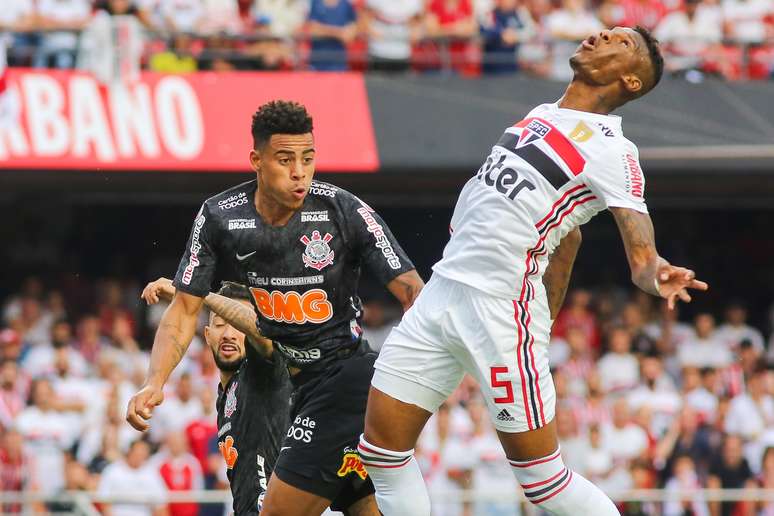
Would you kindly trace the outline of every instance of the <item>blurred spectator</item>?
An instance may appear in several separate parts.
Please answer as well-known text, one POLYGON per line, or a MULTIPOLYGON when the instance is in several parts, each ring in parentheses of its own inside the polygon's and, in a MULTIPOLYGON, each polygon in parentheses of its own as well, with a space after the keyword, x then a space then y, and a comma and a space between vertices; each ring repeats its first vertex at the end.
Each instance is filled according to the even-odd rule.
POLYGON ((200 417, 192 421, 185 429, 185 434, 187 438, 189 448, 194 457, 199 461, 201 471, 206 472, 208 468, 207 465, 207 454, 210 440, 217 435, 216 411, 214 390, 207 388, 200 389, 200 397, 203 411, 200 417))
POLYGON ((3 321, 8 324, 20 316, 22 303, 25 298, 40 299, 43 297, 44 287, 39 277, 32 276, 24 279, 19 292, 15 295, 9 296, 4 305, 3 312, 3 321))
MULTIPOLYGON (((160 12, 164 20, 166 30, 172 33, 186 33, 191 34, 197 32, 203 22, 204 10, 203 0, 162 0, 160 3, 160 12)), ((106 293, 107 297, 106 301, 107 309, 114 309, 120 306, 120 287, 114 282, 107 286, 106 293)), ((109 321, 106 323, 109 328, 110 323, 109 321)))
POLYGON ((29 32, 34 28, 35 12, 33 0, 6 0, 0 10, 0 39, 5 31, 10 32, 10 42, 8 52, 8 64, 12 66, 19 66, 28 62, 36 40, 35 35, 29 32))
POLYGON ((640 306, 635 303, 628 302, 624 306, 620 316, 623 326, 627 328, 632 338, 632 349, 634 353, 645 354, 657 352, 658 348, 656 340, 648 334, 645 317, 640 306))
POLYGON ((31 385, 29 406, 16 418, 15 427, 24 438, 25 445, 35 459, 31 473, 33 481, 39 490, 46 494, 53 494, 63 486, 65 452, 73 445, 82 429, 74 426, 71 418, 65 413, 57 410, 55 394, 49 381, 44 379, 36 379, 31 385))
POLYGON ((127 378, 131 379, 137 384, 141 384, 148 367, 150 361, 148 353, 140 350, 139 344, 134 337, 131 323, 129 318, 124 315, 119 315, 113 319, 113 324, 111 334, 111 341, 112 346, 102 350, 101 354, 119 364, 127 378))
POLYGON ((477 24, 475 19, 471 0, 431 0, 426 8, 425 23, 426 36, 434 40, 430 42, 425 41, 424 64, 430 67, 442 67, 446 69, 453 69, 462 73, 468 73, 470 65, 474 63, 475 57, 472 39, 477 33, 477 24), (432 50, 439 51, 440 55, 434 56, 432 50))
POLYGON ((601 379, 599 373, 595 372, 588 377, 586 389, 586 395, 585 399, 581 398, 579 402, 574 403, 574 411, 576 420, 581 430, 584 431, 592 424, 602 425, 610 421, 611 417, 610 408, 601 387, 601 379))
POLYGON ((697 413, 700 422, 712 423, 716 420, 718 401, 715 395, 706 389, 702 383, 702 377, 699 369, 694 367, 687 367, 682 370, 682 394, 685 401, 685 411, 689 408, 697 413))
POLYGON ((363 308, 363 317, 362 321, 363 337, 366 339, 373 350, 379 351, 394 325, 394 319, 387 314, 391 310, 382 299, 374 298, 364 303, 363 308))
MULTIPOLYGON (((767 489, 774 489, 774 447, 767 447, 764 452, 762 462, 761 474, 759 475, 758 482, 760 488, 767 489)), ((756 509, 756 514, 763 516, 771 516, 774 512, 774 502, 758 502, 756 509)))
POLYGON ((650 322, 642 328, 643 333, 650 339, 656 343, 656 347, 663 353, 672 354, 678 349, 682 343, 694 336, 694 331, 691 325, 679 321, 680 309, 679 304, 670 310, 665 300, 659 304, 659 315, 658 319, 650 322))
POLYGON ((747 340, 755 348, 756 352, 761 353, 764 351, 764 341, 763 336, 760 331, 747 324, 747 310, 743 304, 736 302, 731 304, 726 308, 725 315, 725 322, 716 330, 715 337, 722 342, 732 351, 738 351, 741 343, 747 340))
POLYGON ((199 30, 205 34, 222 34, 237 35, 243 32, 244 25, 240 17, 238 1, 233 0, 203 0, 203 9, 204 13, 199 26, 199 30))
POLYGON ((91 4, 89 0, 37 0, 37 28, 44 30, 32 64, 39 69, 52 65, 57 68, 74 68, 78 39, 77 31, 84 29, 91 17, 91 4))
MULTIPOLYGON (((165 442, 165 447, 162 454, 159 472, 169 491, 186 491, 199 490, 204 488, 202 468, 196 457, 190 454, 185 434, 181 432, 171 432, 166 435, 165 442)), ((169 516, 198 516, 198 507, 196 503, 174 503, 169 505, 169 516)))
POLYGON ((181 33, 177 33, 172 36, 170 45, 163 51, 153 54, 150 59, 149 64, 150 69, 156 72, 171 74, 180 74, 196 72, 198 68, 198 62, 191 52, 192 44, 192 38, 189 34, 181 33))
POLYGON ((723 36, 722 13, 719 6, 709 3, 705 0, 685 0, 682 8, 667 15, 656 28, 654 34, 661 44, 666 54, 666 67, 669 72, 676 73, 703 69, 705 62, 713 51, 715 46, 720 44, 723 36))
POLYGON ((595 369, 586 335, 580 328, 568 328, 566 335, 566 341, 570 351, 568 359, 560 368, 566 377, 570 394, 574 396, 584 396, 586 393, 586 385, 589 377, 595 369))
POLYGON ((774 426, 774 398, 767 391, 767 377, 769 373, 765 365, 761 364, 747 380, 747 391, 733 398, 725 419, 725 432, 732 435, 736 435, 748 441, 753 441, 759 438, 767 428, 774 426))
POLYGON ((1 358, 4 360, 8 360, 17 361, 21 355, 22 348, 21 337, 16 330, 8 328, 9 329, 0 330, 0 348, 1 358))
MULTIPOLYGON (((486 406, 480 398, 476 397, 470 400, 468 404, 468 412, 473 425, 473 431, 468 446, 474 458, 473 476, 471 488, 478 492, 488 493, 494 495, 506 492, 516 492, 518 488, 516 480, 510 470, 504 451, 490 422, 486 406)), ((477 502, 473 509, 473 514, 500 516, 515 516, 517 512, 513 503, 503 503, 492 500, 477 502)))
MULTIPOLYGON (((701 488, 693 459, 688 455, 680 455, 675 458, 672 477, 666 482, 665 489, 667 493, 686 492, 690 493, 701 488)), ((700 495, 692 495, 681 497, 678 501, 673 499, 664 504, 664 516, 683 516, 687 514, 694 516, 709 516, 710 512, 706 503, 700 495)))
POLYGON ((671 380, 664 372, 662 358, 657 354, 650 354, 641 358, 641 378, 640 385, 628 394, 629 406, 631 410, 638 411, 643 407, 648 409, 651 414, 651 425, 647 430, 654 436, 658 438, 667 430, 673 418, 681 408, 682 400, 677 393, 671 380))
POLYGON ((106 467, 101 476, 97 490, 98 495, 104 497, 117 496, 142 493, 145 504, 109 503, 103 504, 102 512, 108 516, 164 516, 168 514, 167 507, 160 502, 166 493, 164 481, 154 466, 148 462, 150 455, 150 446, 146 441, 136 440, 130 447, 125 459, 113 463, 106 467))
POLYGON ((107 348, 110 344, 109 340, 102 336, 100 332, 100 328, 99 319, 92 315, 87 315, 81 319, 78 325, 78 332, 76 344, 76 348, 87 361, 93 364, 97 361, 101 349, 107 348))
POLYGON ((612 453, 604 444, 599 426, 594 424, 589 427, 588 436, 589 447, 585 457, 585 469, 582 474, 603 489, 607 486, 608 480, 615 470, 615 466, 612 453))
POLYGON ((491 13, 491 19, 482 24, 481 32, 484 40, 484 52, 483 71, 490 74, 516 72, 519 68, 518 61, 520 44, 533 36, 535 31, 534 23, 529 12, 524 6, 522 0, 496 0, 495 7, 491 13))
MULTIPOLYGON (((33 483, 32 472, 35 467, 33 456, 24 449, 24 437, 17 430, 9 429, 3 433, 0 439, 0 492, 6 492, 17 493, 25 491, 34 491, 38 487, 33 483)), ((17 504, 0 504, 0 512, 5 513, 22 513, 22 507, 17 504)))
POLYGON ((4 359, 0 364, 0 431, 5 430, 12 427, 17 416, 21 413, 25 406, 26 390, 26 383, 20 374, 18 366, 14 360, 4 359))
POLYGON ((419 39, 422 32, 421 27, 423 8, 422 0, 366 0, 362 12, 363 16, 362 22, 368 35, 369 68, 374 71, 387 72, 408 71, 413 43, 419 39))
POLYGON ((608 343, 610 351, 601 358, 597 365, 602 383, 602 387, 605 392, 609 393, 633 389, 639 382, 639 364, 637 358, 630 352, 631 344, 631 336, 624 327, 614 327, 609 333, 608 343))
POLYGON ((80 353, 72 347, 75 343, 72 333, 72 326, 65 320, 59 320, 54 323, 51 329, 50 345, 44 345, 33 348, 25 355, 22 366, 30 377, 35 377, 52 374, 54 369, 55 356, 60 352, 66 354, 68 358, 68 367, 72 374, 79 376, 85 376, 89 370, 88 364, 80 353))
POLYGON ((718 339, 715 333, 715 324, 713 316, 707 313, 700 313, 695 318, 695 336, 680 345, 677 356, 681 367, 693 366, 701 368, 703 367, 722 368, 731 364, 733 358, 729 349, 723 342, 718 339))
POLYGON ((702 480, 706 477, 710 465, 709 462, 713 452, 712 439, 712 434, 709 427, 702 425, 699 415, 690 407, 685 407, 672 424, 666 434, 656 447, 654 454, 654 464, 657 469, 667 474, 677 468, 676 461, 683 456, 688 456, 692 461, 692 466, 702 480))
POLYGON ((653 30, 665 15, 667 11, 667 8, 664 1, 660 0, 621 0, 621 4, 624 12, 623 18, 621 21, 623 25, 633 27, 639 25, 644 27, 649 30, 653 30))
POLYGON ((151 427, 151 435, 156 442, 160 441, 166 433, 184 431, 189 424, 201 417, 203 410, 201 400, 195 394, 190 374, 181 375, 173 396, 168 396, 164 403, 154 411, 154 423, 151 427))
POLYGON ((311 47, 310 66, 316 70, 334 71, 347 69, 347 45, 351 43, 357 35, 357 18, 355 10, 350 0, 312 0, 307 25, 307 30, 311 40, 311 47))
MULTIPOLYGON (((59 495, 66 496, 67 492, 84 491, 92 491, 97 487, 94 479, 89 472, 87 468, 77 461, 70 458, 66 462, 64 474, 64 485, 59 495)), ((73 513, 78 511, 78 507, 74 501, 65 499, 47 504, 47 509, 53 513, 73 513)))
MULTIPOLYGON (((752 486, 752 472, 746 460, 742 454, 742 442, 740 438, 730 434, 724 439, 720 455, 716 457, 710 468, 710 475, 707 481, 707 487, 712 489, 725 488, 740 488, 752 486)), ((710 507, 713 515, 731 516, 739 513, 735 511, 741 503, 726 502, 722 503, 716 502, 710 502, 710 507)))
POLYGON ((628 403, 625 398, 619 398, 612 404, 612 422, 601 426, 601 437, 605 447, 609 450, 614 464, 619 465, 626 464, 631 460, 641 457, 646 452, 648 445, 648 436, 644 430, 631 421, 628 403))
POLYGON ((50 335, 53 319, 50 313, 44 309, 41 303, 37 298, 30 297, 26 297, 21 300, 20 307, 20 312, 15 321, 23 333, 23 344, 34 347, 50 344, 50 335))
POLYGON ((435 426, 435 432, 423 432, 417 445, 419 452, 418 461, 428 488, 429 493, 434 506, 444 513, 454 514, 463 509, 457 503, 451 504, 440 495, 457 492, 465 489, 469 489, 472 483, 472 472, 474 465, 474 459, 465 443, 453 431, 453 417, 448 403, 443 403, 428 423, 435 426))
POLYGON ((624 25, 625 11, 619 0, 601 0, 597 9, 597 15, 605 28, 610 28, 624 25))
POLYGON ((270 35, 281 38, 291 38, 297 34, 307 17, 310 2, 302 0, 254 0, 252 10, 253 19, 258 23, 267 27, 270 35))
POLYGON ((766 17, 772 15, 772 5, 770 0, 722 0, 721 4, 725 23, 725 35, 736 42, 751 44, 762 43, 767 37, 766 17))
POLYGON ((590 10, 585 0, 563 0, 560 8, 551 13, 546 20, 546 26, 553 40, 552 55, 553 64, 551 78, 555 80, 568 80, 572 78, 573 72, 569 64, 569 59, 575 52, 581 40, 586 39, 589 35, 599 33, 604 28, 594 12, 590 10))
POLYGON ((568 297, 567 305, 561 310, 556 319, 552 328, 552 337, 565 338, 568 329, 572 327, 580 329, 584 334, 589 345, 595 350, 599 350, 599 336, 597 323, 593 313, 590 309, 591 295, 587 290, 572 290, 568 297))

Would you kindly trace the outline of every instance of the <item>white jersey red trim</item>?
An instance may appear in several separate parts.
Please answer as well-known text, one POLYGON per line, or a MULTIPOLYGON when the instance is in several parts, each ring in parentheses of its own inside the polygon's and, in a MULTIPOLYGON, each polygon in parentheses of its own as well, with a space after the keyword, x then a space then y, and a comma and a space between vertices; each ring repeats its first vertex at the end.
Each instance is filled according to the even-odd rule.
MULTIPOLYGON (((450 225, 450 240, 441 259, 433 268, 438 275, 473 286, 495 296, 516 300, 516 320, 529 348, 529 304, 542 290, 541 278, 550 255, 564 236, 575 227, 585 223, 600 211, 609 207, 621 207, 647 212, 644 200, 644 183, 636 146, 623 136, 620 117, 559 108, 557 104, 544 104, 532 110, 525 119, 506 129, 483 165, 464 187, 459 197, 450 225)), ((527 367, 528 350, 521 350, 527 367)))

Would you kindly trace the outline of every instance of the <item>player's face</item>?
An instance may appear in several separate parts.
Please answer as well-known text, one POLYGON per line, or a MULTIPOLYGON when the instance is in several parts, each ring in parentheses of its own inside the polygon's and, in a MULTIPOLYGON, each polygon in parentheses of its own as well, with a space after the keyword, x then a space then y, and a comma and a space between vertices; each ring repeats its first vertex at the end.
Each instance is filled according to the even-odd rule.
POLYGON ((308 192, 315 170, 315 156, 314 141, 312 132, 300 135, 280 134, 272 135, 271 139, 260 149, 252 151, 250 156, 251 162, 258 175, 259 187, 279 205, 292 210, 300 208, 308 192))
MULTIPOLYGON (((218 368, 222 371, 232 372, 238 369, 245 356, 245 335, 236 329, 219 316, 212 314, 209 325, 205 327, 205 339, 212 353, 218 368)), ((248 302, 244 301, 243 303, 250 306, 248 302)))
POLYGON ((649 57, 645 40, 641 35, 632 29, 621 27, 616 27, 611 30, 605 30, 590 36, 579 45, 575 53, 570 59, 570 63, 577 77, 589 83, 601 86, 613 84, 622 80, 624 87, 631 93, 635 93, 643 87, 644 76, 649 72, 649 57))

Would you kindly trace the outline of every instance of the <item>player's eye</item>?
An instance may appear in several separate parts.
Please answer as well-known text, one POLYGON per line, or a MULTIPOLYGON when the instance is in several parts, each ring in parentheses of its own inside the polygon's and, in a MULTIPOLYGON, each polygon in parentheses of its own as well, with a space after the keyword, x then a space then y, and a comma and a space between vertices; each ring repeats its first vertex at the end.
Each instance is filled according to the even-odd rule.
POLYGON ((309 157, 308 157, 304 159, 304 161, 307 165, 308 164, 313 162, 313 158, 309 157))
POLYGON ((279 162, 281 165, 286 166, 290 163, 290 160, 286 158, 284 159, 280 159, 279 162))

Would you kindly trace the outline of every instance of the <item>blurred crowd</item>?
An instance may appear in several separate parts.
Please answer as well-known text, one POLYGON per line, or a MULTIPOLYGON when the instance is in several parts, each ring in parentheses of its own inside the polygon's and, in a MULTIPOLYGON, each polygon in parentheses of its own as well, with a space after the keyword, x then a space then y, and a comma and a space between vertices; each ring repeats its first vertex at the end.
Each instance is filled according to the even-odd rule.
POLYGON ((180 73, 201 70, 267 69, 360 70, 431 73, 439 70, 467 75, 514 73, 521 70, 543 77, 566 79, 572 75, 567 60, 582 39, 607 27, 641 25, 655 32, 667 54, 667 72, 697 81, 708 75, 736 78, 769 78, 774 68, 774 0, 186 0, 4 0, 0 16, 0 30, 10 33, 10 63, 25 66, 69 68, 75 66, 79 45, 79 32, 87 28, 95 17, 133 17, 146 32, 141 59, 145 67, 159 72, 180 73))
MULTIPOLYGON (((112 514, 223 515, 223 505, 153 503, 167 491, 226 488, 225 464, 218 448, 214 401, 220 376, 200 333, 167 385, 166 400, 154 413, 151 430, 144 436, 131 429, 123 418, 127 402, 145 377, 153 334, 165 306, 146 307, 138 301, 141 285, 112 278, 94 282, 76 279, 53 288, 29 277, 16 293, 0 301, 0 491, 34 491, 52 495, 66 491, 95 491, 103 496, 142 491, 147 507, 113 505, 112 514)), ((621 289, 595 292, 573 290, 555 322, 549 352, 557 396, 556 423, 566 464, 609 491, 643 488, 689 491, 699 487, 774 487, 774 336, 767 343, 761 331, 747 324, 747 309, 742 302, 730 301, 722 314, 698 313, 688 322, 650 296, 621 289)), ((434 499, 436 514, 445 516, 514 515, 520 510, 496 499, 519 490, 503 454, 474 380, 468 378, 430 421, 417 446, 417 457, 434 499), (491 499, 472 503, 449 502, 448 492, 470 490, 491 499)), ((695 496, 669 503, 631 503, 620 506, 624 515, 772 515, 774 504, 753 503, 719 504, 695 496)), ((401 311, 377 296, 365 303, 364 328, 370 344, 378 350, 401 311)), ((39 509, 67 510, 69 501, 64 500, 39 509)), ((20 506, 6 503, 0 512, 20 512, 20 506)))

